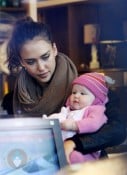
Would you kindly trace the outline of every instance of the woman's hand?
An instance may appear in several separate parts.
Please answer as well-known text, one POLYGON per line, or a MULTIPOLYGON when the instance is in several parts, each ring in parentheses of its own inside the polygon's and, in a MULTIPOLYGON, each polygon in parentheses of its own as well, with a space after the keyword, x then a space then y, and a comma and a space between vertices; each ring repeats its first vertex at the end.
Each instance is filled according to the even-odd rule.
POLYGON ((64 140, 64 145, 65 155, 68 163, 70 164, 71 163, 70 160, 70 155, 74 149, 75 147, 75 143, 71 140, 66 140, 65 142, 64 140))

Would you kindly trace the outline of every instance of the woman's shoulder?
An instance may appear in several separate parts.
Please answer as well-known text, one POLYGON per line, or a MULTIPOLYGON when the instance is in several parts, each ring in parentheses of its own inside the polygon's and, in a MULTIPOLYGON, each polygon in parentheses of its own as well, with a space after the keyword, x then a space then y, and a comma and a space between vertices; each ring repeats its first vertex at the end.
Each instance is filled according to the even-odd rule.
POLYGON ((67 60, 71 60, 67 55, 61 52, 58 52, 57 57, 59 59, 67 60))
POLYGON ((66 70, 65 69, 64 67, 69 68, 71 71, 72 73, 73 71, 74 77, 77 77, 78 73, 76 66, 72 60, 72 59, 67 56, 66 54, 59 52, 58 53, 56 59, 57 60, 57 64, 58 66, 61 65, 62 67, 62 69, 66 70))

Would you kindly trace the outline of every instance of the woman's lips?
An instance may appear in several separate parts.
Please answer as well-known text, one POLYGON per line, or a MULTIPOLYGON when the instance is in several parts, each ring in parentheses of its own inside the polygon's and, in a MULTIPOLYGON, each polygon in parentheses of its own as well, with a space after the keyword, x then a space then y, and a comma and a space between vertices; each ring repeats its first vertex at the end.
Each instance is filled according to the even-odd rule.
POLYGON ((46 78, 48 76, 49 72, 47 72, 45 73, 37 75, 41 78, 46 78))

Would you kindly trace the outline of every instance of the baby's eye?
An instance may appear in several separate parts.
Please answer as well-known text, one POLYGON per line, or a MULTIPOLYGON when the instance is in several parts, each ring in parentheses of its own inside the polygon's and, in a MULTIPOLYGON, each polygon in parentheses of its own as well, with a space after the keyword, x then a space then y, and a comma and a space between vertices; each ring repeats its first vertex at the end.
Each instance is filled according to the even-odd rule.
POLYGON ((73 90, 72 94, 76 94, 75 90, 74 92, 73 90))
POLYGON ((81 92, 81 95, 85 95, 85 93, 83 92, 81 92))

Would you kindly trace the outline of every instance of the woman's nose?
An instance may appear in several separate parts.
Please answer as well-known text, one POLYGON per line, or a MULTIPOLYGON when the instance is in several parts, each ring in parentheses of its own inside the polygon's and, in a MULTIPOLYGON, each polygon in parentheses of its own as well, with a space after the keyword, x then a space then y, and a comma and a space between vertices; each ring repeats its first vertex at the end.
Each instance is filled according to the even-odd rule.
POLYGON ((40 71, 44 70, 44 66, 45 68, 44 63, 43 61, 38 61, 37 66, 38 70, 40 71))

